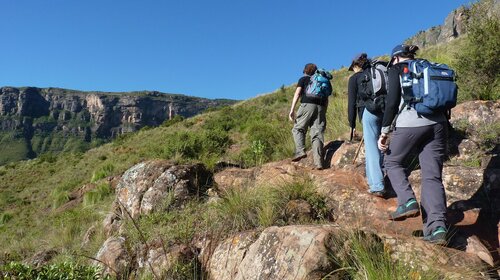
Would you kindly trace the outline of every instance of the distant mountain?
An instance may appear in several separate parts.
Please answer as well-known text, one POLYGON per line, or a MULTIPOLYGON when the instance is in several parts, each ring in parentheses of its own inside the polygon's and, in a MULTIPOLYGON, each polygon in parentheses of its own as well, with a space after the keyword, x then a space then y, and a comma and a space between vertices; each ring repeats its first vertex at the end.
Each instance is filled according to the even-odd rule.
POLYGON ((76 151, 82 151, 107 141, 125 133, 136 131, 146 126, 156 127, 173 116, 191 117, 209 108, 233 104, 237 101, 218 99, 213 100, 174 94, 169 94, 153 91, 112 93, 108 92, 86 92, 66 89, 25 87, 21 88, 9 87, 2 87, 0 91, 0 165, 5 163, 34 157, 45 152, 76 151))

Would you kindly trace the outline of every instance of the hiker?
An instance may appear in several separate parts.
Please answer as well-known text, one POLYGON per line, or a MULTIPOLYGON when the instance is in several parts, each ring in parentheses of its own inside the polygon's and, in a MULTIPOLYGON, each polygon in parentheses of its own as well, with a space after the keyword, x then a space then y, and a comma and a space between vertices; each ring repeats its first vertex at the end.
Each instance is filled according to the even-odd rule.
POLYGON ((446 117, 444 113, 438 111, 427 114, 418 113, 413 106, 408 106, 403 102, 402 93, 407 96, 415 90, 411 87, 412 81, 408 76, 409 71, 408 66, 415 57, 418 47, 413 45, 398 45, 392 50, 388 73, 388 94, 386 98, 386 106, 383 118, 381 133, 378 143, 379 149, 385 152, 385 167, 391 183, 397 195, 398 206, 396 210, 389 215, 391 220, 403 220, 420 214, 420 208, 405 171, 404 160, 414 148, 418 154, 421 171, 421 207, 423 224, 424 240, 432 243, 446 245, 447 224, 446 215, 446 198, 442 178, 443 161, 445 154, 446 117), (395 127, 388 144, 392 123, 396 117, 395 127), (408 85, 405 81, 409 81, 408 85))
POLYGON ((308 128, 310 128, 310 135, 312 143, 312 152, 315 166, 314 169, 319 170, 323 169, 323 155, 324 133, 326 125, 326 112, 328 104, 328 97, 331 93, 331 85, 329 81, 331 79, 331 75, 325 71, 318 71, 317 66, 311 63, 305 65, 303 72, 304 75, 299 79, 290 109, 289 118, 294 124, 292 131, 293 137, 295 144, 295 153, 292 159, 295 162, 306 157, 305 146, 305 136, 308 128), (326 94, 316 96, 310 95, 307 91, 308 87, 312 81, 311 78, 319 72, 327 78, 327 84, 326 94), (300 97, 301 103, 296 115, 295 113, 295 107, 300 97))
POLYGON ((348 71, 354 71, 354 74, 349 78, 348 85, 348 119, 351 130, 354 134, 356 123, 356 109, 363 126, 363 136, 365 144, 366 170, 366 175, 369 187, 368 193, 378 197, 384 197, 384 178, 382 168, 383 157, 381 152, 377 146, 377 141, 380 134, 383 114, 382 110, 370 109, 374 107, 373 102, 367 89, 372 87, 369 83, 370 73, 370 62, 366 53, 361 53, 354 57, 348 71))

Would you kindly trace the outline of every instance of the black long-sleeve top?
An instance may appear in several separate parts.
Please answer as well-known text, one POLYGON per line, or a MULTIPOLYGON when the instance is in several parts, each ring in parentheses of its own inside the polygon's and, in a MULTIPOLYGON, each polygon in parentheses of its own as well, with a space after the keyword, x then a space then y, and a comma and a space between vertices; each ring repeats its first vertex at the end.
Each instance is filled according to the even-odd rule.
POLYGON ((394 65, 388 69, 388 91, 387 95, 385 99, 385 109, 382 123, 383 131, 385 127, 390 127, 399 109, 399 105, 401 101, 401 93, 400 76, 403 72, 404 67, 408 65, 405 63, 399 63, 394 65))
POLYGON ((359 72, 354 74, 349 78, 348 83, 348 118, 349 124, 351 128, 355 128, 356 122, 356 108, 358 108, 358 114, 361 119, 362 110, 360 110, 364 109, 364 105, 363 101, 359 97, 358 92, 358 88, 359 88, 364 78, 363 72, 359 72))

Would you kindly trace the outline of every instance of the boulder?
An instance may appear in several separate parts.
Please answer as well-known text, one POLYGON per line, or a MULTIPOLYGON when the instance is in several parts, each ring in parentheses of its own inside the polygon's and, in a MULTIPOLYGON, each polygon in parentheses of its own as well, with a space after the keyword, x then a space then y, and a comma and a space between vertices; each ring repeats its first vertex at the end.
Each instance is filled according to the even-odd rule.
MULTIPOLYGON (((317 188, 316 192, 326 198, 326 205, 337 224, 343 227, 355 227, 371 229, 378 233, 387 234, 394 236, 411 236, 422 229, 421 217, 410 218, 403 222, 392 222, 388 220, 388 213, 395 210, 397 206, 395 194, 389 190, 388 199, 383 199, 372 196, 367 192, 368 186, 362 172, 363 166, 357 169, 351 165, 347 165, 340 169, 330 169, 318 171, 306 168, 286 160, 265 165, 255 172, 254 186, 278 186, 286 182, 291 182, 304 176, 312 179, 317 188)), ((497 183, 498 177, 495 172, 483 174, 489 188, 484 188, 482 171, 478 168, 464 168, 456 166, 449 166, 444 169, 444 183, 451 206, 448 214, 450 223, 457 229, 452 240, 453 247, 463 251, 468 250, 472 253, 478 251, 467 249, 470 243, 455 241, 461 238, 467 238, 472 235, 477 235, 480 241, 490 250, 496 250, 497 231, 489 229, 493 220, 482 218, 479 212, 474 205, 481 205, 489 209, 484 203, 500 201, 496 200, 495 191, 488 191, 490 194, 489 198, 477 194, 482 194, 484 189, 498 190, 497 183), (476 202, 481 201, 482 205, 476 202)), ((409 177, 418 199, 420 196, 420 170, 415 170, 409 177)))
POLYGON ((110 275, 119 278, 122 276, 127 275, 132 269, 132 254, 128 250, 126 244, 126 239, 123 237, 111 237, 106 240, 99 250, 96 256, 96 260, 98 260, 93 263, 103 268, 103 274, 110 275))
MULTIPOLYGON (((462 103, 453 108, 450 122, 454 128, 462 130, 465 132, 467 138, 477 143, 484 141, 483 136, 481 133, 484 128, 496 124, 500 118, 500 100, 494 101, 478 101, 471 101, 462 103)), ((500 143, 500 135, 496 135, 496 144, 500 143)))
POLYGON ((166 248, 162 242, 157 241, 145 246, 141 246, 137 254, 137 263, 138 269, 148 271, 157 277, 164 279, 168 277, 168 273, 173 270, 176 265, 180 263, 184 263, 190 261, 195 258, 194 254, 188 246, 184 245, 176 245, 166 248))
POLYGON ((147 214, 157 211, 163 210, 171 206, 179 206, 190 198, 205 195, 208 188, 212 180, 212 176, 203 165, 199 164, 189 165, 175 165, 166 161, 157 160, 139 163, 128 170, 123 174, 121 179, 116 188, 117 201, 124 211, 129 213, 132 218, 136 218, 143 214, 147 214))
POLYGON ((331 157, 330 164, 331 168, 343 168, 352 164, 364 163, 365 157, 364 145, 362 142, 352 143, 344 142, 334 153, 331 157), (355 163, 354 161, 355 158, 355 163))
POLYGON ((215 250, 208 266, 210 278, 219 280, 228 279, 319 279, 330 271, 330 261, 327 248, 325 244, 332 233, 334 226, 320 225, 316 226, 301 226, 271 227, 266 229, 255 239, 255 235, 249 234, 228 239, 222 242, 215 250))
POLYGON ((213 252, 207 266, 207 271, 210 279, 222 280, 227 279, 321 279, 332 272, 339 269, 339 264, 335 260, 341 260, 353 253, 351 244, 355 233, 363 239, 369 239, 369 243, 388 253, 392 259, 402 261, 413 267, 418 267, 423 270, 433 269, 448 279, 458 279, 465 275, 469 279, 482 279, 482 276, 476 271, 486 267, 479 258, 472 254, 430 244, 420 238, 390 234, 374 233, 369 230, 344 230, 334 225, 295 225, 280 227, 268 227, 260 233, 252 231, 236 234, 232 237, 220 242, 213 252))
POLYGON ((214 249, 210 254, 199 254, 204 256, 205 262, 201 261, 206 265, 210 279, 236 279, 240 265, 247 253, 249 248, 259 236, 258 232, 254 231, 249 231, 247 232, 237 233, 232 237, 222 241, 214 249))
POLYGON ((404 236, 399 236, 383 234, 378 234, 384 244, 384 249, 388 251, 391 255, 392 259, 401 261, 409 265, 425 270, 432 269, 444 275, 444 279, 484 279, 482 274, 477 271, 486 271, 488 267, 475 255, 445 247, 437 246, 428 243, 419 238, 404 236))

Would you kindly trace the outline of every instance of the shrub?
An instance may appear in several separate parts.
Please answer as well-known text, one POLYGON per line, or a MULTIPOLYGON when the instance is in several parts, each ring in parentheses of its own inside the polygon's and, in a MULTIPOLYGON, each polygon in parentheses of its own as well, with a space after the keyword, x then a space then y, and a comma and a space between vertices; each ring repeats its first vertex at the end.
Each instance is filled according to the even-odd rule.
POLYGON ((179 115, 175 115, 172 119, 165 120, 161 125, 163 127, 169 127, 175 124, 184 120, 184 117, 183 117, 179 115))
POLYGON ((49 279, 54 280, 61 279, 111 279, 110 277, 102 276, 100 272, 100 268, 93 266, 87 266, 69 262, 47 265, 37 268, 16 262, 11 262, 0 267, 0 278, 5 279, 20 279, 18 280, 27 279, 49 279))
POLYGON ((457 59, 457 69, 459 85, 466 99, 496 100, 500 98, 500 63, 498 63, 500 56, 500 37, 493 34, 500 34, 500 18, 494 15, 488 15, 489 11, 489 7, 493 7, 492 0, 488 0, 475 3, 471 8, 471 16, 467 25, 468 30, 467 34, 465 47, 459 53, 457 59))
POLYGON ((48 153, 44 153, 38 157, 38 163, 45 163, 43 162, 51 163, 55 163, 57 160, 57 156, 50 152, 46 152, 48 153))

